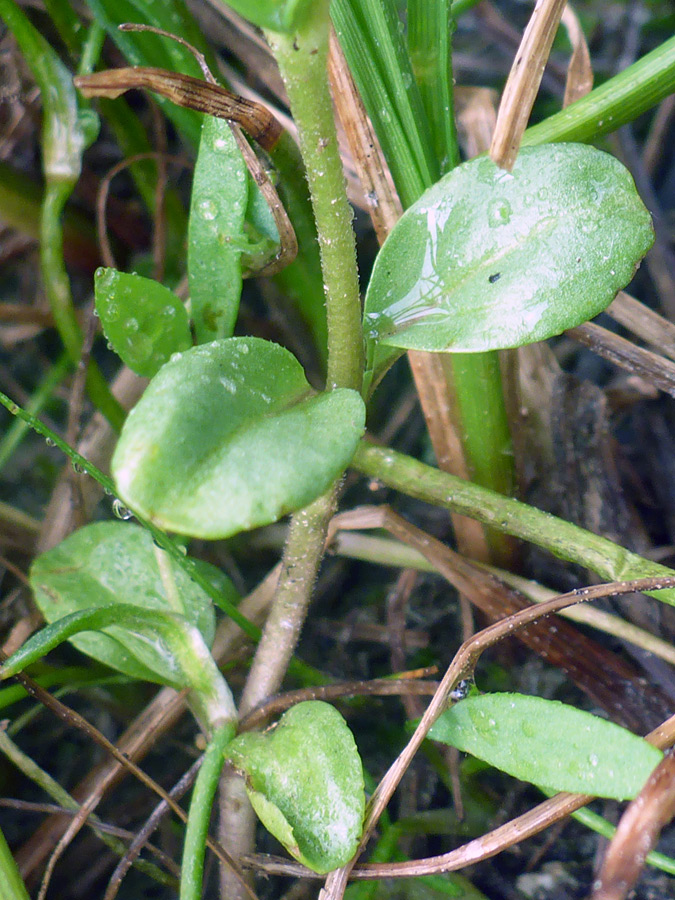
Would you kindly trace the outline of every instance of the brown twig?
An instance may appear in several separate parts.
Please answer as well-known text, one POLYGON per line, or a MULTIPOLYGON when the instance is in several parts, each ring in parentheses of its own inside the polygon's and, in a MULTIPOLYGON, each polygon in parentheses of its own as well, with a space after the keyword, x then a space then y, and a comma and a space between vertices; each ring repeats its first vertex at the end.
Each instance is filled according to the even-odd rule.
POLYGON ((675 756, 671 751, 654 769, 640 793, 629 805, 622 816, 615 834, 606 852, 601 870, 595 883, 591 900, 623 900, 635 884, 643 868, 646 856, 654 847, 662 829, 675 815, 675 756))
POLYGON ((526 127, 535 100, 556 32, 567 0, 538 0, 526 28, 503 92, 489 155, 498 166, 508 170, 512 169, 517 155, 523 133, 526 127))

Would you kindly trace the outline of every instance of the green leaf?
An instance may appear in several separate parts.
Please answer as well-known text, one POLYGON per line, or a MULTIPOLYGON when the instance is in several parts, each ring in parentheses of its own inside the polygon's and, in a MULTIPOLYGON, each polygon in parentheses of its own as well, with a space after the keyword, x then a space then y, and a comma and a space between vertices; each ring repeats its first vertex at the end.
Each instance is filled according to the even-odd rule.
POLYGON ((512 174, 500 169, 487 157, 477 158, 456 168, 426 192, 399 220, 377 258, 366 297, 365 330, 369 340, 391 346, 432 351, 484 351, 518 346, 547 338, 591 318, 603 310, 632 277, 639 262, 653 242, 651 219, 636 191, 630 174, 616 159, 593 148, 577 144, 554 144, 521 149, 512 174))
POLYGON ((253 806, 264 825, 286 848, 290 854, 316 872, 324 874, 347 863, 355 853, 360 839, 365 808, 364 783, 361 761, 352 735, 342 716, 331 705, 318 701, 308 701, 296 705, 284 714, 277 725, 264 733, 249 733, 238 736, 226 749, 225 755, 246 778, 247 791, 253 806))
POLYGON ((636 797, 651 772, 662 759, 661 751, 620 726, 559 702, 525 695, 496 693, 467 698, 443 712, 430 731, 429 737, 468 752, 515 777, 554 791, 569 791, 622 800, 636 797))
POLYGON ((139 375, 152 377, 173 353, 187 349, 192 343, 188 317, 182 302, 167 288, 155 281, 135 274, 126 274, 111 268, 99 268, 95 274, 95 304, 105 335, 123 362, 139 375))
POLYGON ((324 492, 349 463, 364 429, 365 409, 358 393, 344 389, 313 396, 300 365, 288 351, 270 342, 251 337, 227 339, 196 347, 170 360, 158 373, 127 419, 111 465, 121 499, 148 519, 169 530, 198 537, 221 538, 274 521, 307 504, 324 492))
POLYGON ((228 121, 205 116, 193 182, 189 226, 188 265, 190 294, 197 341, 201 343, 217 338, 228 337, 232 334, 237 316, 242 285, 241 253, 248 243, 244 229, 248 195, 248 172, 228 121))
MULTIPOLYGON (((177 564, 167 560, 168 570, 175 585, 175 596, 180 600, 177 606, 160 573, 154 544, 149 533, 137 525, 123 522, 105 522, 90 525, 76 531, 60 544, 37 558, 30 568, 30 580, 37 604, 47 622, 53 623, 72 613, 114 604, 132 605, 147 610, 173 611, 184 616, 187 621, 198 628, 209 647, 213 639, 214 613, 210 599, 177 564)), ((84 653, 126 674, 139 679, 156 680, 152 674, 162 670, 162 652, 158 654, 146 640, 126 635, 118 629, 102 633, 85 633, 72 639, 72 643, 84 653)))
POLYGON ((326 0, 228 0, 228 5, 234 9, 240 15, 260 28, 268 28, 275 31, 288 33, 296 29, 300 23, 305 12, 312 2, 326 2, 326 0))
MULTIPOLYGON (((208 733, 223 725, 236 722, 236 711, 231 693, 208 650, 201 633, 182 616, 157 609, 146 610, 130 604, 116 604, 86 609, 65 616, 34 635, 0 667, 0 679, 11 677, 34 663, 65 640, 71 639, 83 632, 106 632, 119 638, 123 653, 129 648, 145 679, 179 689, 190 688, 189 699, 194 712, 208 733)), ((117 661, 107 663, 121 671, 127 671, 117 661)))

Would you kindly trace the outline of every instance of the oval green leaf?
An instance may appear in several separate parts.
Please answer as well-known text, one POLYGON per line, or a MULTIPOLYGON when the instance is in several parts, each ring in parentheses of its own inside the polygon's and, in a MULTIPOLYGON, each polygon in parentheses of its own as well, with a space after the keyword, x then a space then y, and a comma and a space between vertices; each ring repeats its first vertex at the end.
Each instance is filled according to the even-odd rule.
POLYGON ((138 374, 147 377, 152 377, 173 353, 187 349, 192 343, 188 317, 182 302, 168 288, 153 280, 134 274, 123 273, 111 268, 99 268, 95 274, 95 304, 105 335, 115 351, 126 365, 138 374))
POLYGON ((662 759, 662 752, 628 730, 613 723, 559 702, 515 694, 487 694, 462 700, 442 714, 429 732, 429 737, 458 748, 517 778, 554 791, 566 791, 622 800, 634 798, 641 790, 651 772, 662 759))
POLYGON ((347 863, 355 853, 361 836, 365 806, 364 783, 361 761, 352 734, 341 715, 331 705, 318 701, 308 701, 296 705, 285 713, 276 726, 264 733, 242 734, 226 747, 225 755, 246 778, 247 791, 256 812, 265 826, 286 848, 291 855, 318 873, 326 873, 347 863))
POLYGON ((214 540, 269 523, 308 504, 328 488, 350 462, 365 425, 364 404, 357 392, 344 389, 313 396, 299 362, 285 348, 257 338, 243 337, 212 342, 178 354, 160 370, 126 420, 111 466, 121 500, 166 530, 214 540))
POLYGON ((206 116, 203 121, 199 152, 194 173, 188 234, 188 274, 195 333, 199 343, 230 336, 234 330, 242 287, 241 252, 248 244, 244 228, 248 196, 248 171, 228 121, 206 116))
POLYGON ((582 144, 551 144, 521 149, 512 173, 500 169, 487 157, 477 158, 456 168, 423 195, 399 220, 377 257, 366 298, 364 321, 368 340, 406 349, 472 352, 514 347, 548 338, 597 315, 631 279, 638 264, 654 240, 651 219, 627 170, 612 156, 582 144))
MULTIPOLYGON (((53 623, 70 614, 117 603, 152 610, 168 611, 179 614, 200 631, 209 647, 214 638, 214 612, 210 599, 176 563, 166 558, 167 567, 175 585, 175 593, 167 587, 160 573, 154 544, 147 530, 131 523, 104 522, 89 525, 76 531, 60 544, 37 558, 30 568, 30 581, 37 605, 48 623, 53 623)), ((72 638, 72 643, 84 653, 132 677, 155 681, 158 669, 162 669, 162 656, 146 641, 118 629, 113 633, 85 633, 72 638)), ((171 672, 164 671, 166 682, 171 672)))

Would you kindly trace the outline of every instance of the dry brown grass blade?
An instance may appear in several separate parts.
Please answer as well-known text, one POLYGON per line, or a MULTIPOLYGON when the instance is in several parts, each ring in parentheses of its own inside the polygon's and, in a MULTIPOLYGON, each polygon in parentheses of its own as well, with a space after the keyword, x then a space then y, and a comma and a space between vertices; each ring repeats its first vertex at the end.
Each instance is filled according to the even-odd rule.
POLYGON ((629 805, 622 816, 615 834, 606 852, 600 873, 594 887, 591 900, 624 900, 635 884, 644 865, 646 856, 655 846, 661 830, 675 815, 675 755, 669 752, 653 771, 639 795, 629 805))
POLYGON ((578 18, 571 6, 567 3, 561 18, 562 23, 566 29, 573 49, 572 55, 568 66, 563 103, 563 108, 588 94, 592 88, 594 79, 590 55, 585 36, 578 18))
POLYGON ((566 0, 538 0, 526 28, 503 92, 494 133, 490 149, 490 157, 500 167, 509 170, 513 168, 522 136, 527 124, 539 87, 554 38, 559 25, 566 0))
POLYGON ((193 77, 154 67, 123 67, 74 78, 74 84, 86 98, 101 97, 115 99, 130 90, 142 88, 165 97, 177 105, 196 110, 238 124, 264 149, 269 152, 275 147, 283 132, 283 128, 266 107, 234 94, 222 87, 193 77))
POLYGON ((653 352, 640 347, 630 341, 591 322, 588 322, 567 330, 565 333, 597 354, 633 375, 638 375, 662 391, 675 397, 675 363, 653 352))
POLYGON ((624 291, 620 291, 614 300, 605 311, 609 316, 659 351, 662 355, 675 360, 675 325, 671 322, 624 291))

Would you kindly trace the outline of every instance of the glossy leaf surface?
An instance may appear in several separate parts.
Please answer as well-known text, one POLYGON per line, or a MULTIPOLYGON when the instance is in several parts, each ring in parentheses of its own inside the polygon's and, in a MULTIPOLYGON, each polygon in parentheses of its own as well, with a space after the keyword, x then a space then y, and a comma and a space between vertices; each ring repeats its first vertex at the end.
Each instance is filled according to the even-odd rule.
POLYGON ((259 27, 281 32, 289 32, 296 28, 309 4, 313 2, 325 2, 325 0, 228 0, 228 4, 243 17, 259 27))
MULTIPOLYGON (((209 647, 213 638, 214 614, 210 599, 178 565, 166 558, 166 564, 175 585, 174 597, 160 574, 154 543, 149 533, 131 522, 106 522, 89 525, 75 532, 60 544, 37 558, 31 567, 30 580, 37 605, 47 621, 52 623, 72 613, 113 604, 131 605, 147 610, 162 610, 180 614, 200 631, 209 647)), ((88 655, 132 677, 153 680, 151 673, 161 671, 161 662, 152 646, 145 641, 117 630, 106 634, 88 632, 73 638, 72 643, 88 655)))
POLYGON ((123 273, 111 268, 98 268, 95 277, 95 304, 106 337, 123 362, 139 375, 152 377, 174 352, 186 350, 192 343, 188 317, 182 302, 167 288, 155 281, 138 275, 123 273))
POLYGON ((176 356, 160 370, 126 421, 111 464, 120 498, 132 508, 168 530, 205 538, 220 538, 270 522, 306 505, 322 493, 349 463, 364 429, 365 413, 362 400, 355 391, 339 390, 313 396, 300 364, 285 348, 257 338, 232 338, 201 345, 176 356))
POLYGON ((247 243, 244 227, 248 194, 248 171, 227 121, 205 116, 193 183, 189 224, 188 263, 189 285, 196 336, 199 343, 232 335, 236 319, 242 287, 241 254, 247 243))
POLYGON ((473 755, 519 779, 556 791, 576 792, 622 800, 635 797, 663 755, 659 750, 622 727, 560 702, 517 694, 486 694, 462 700, 442 714, 431 729, 429 736, 473 755))
POLYGON ((241 734, 227 747, 225 755, 245 777, 249 797, 261 821, 295 858, 317 872, 324 873, 343 865, 353 856, 361 835, 365 804, 362 766, 353 737, 342 716, 331 705, 318 701, 308 701, 296 705, 286 712, 275 727, 264 733, 241 734))
POLYGON ((500 169, 487 157, 477 158, 456 168, 430 189, 400 218, 377 258, 366 297, 365 330, 369 340, 397 347, 437 351, 484 351, 518 346, 551 337, 600 313, 629 281, 654 238, 650 215, 640 200, 629 172, 612 156, 582 144, 552 144, 521 149, 512 174, 500 169))

